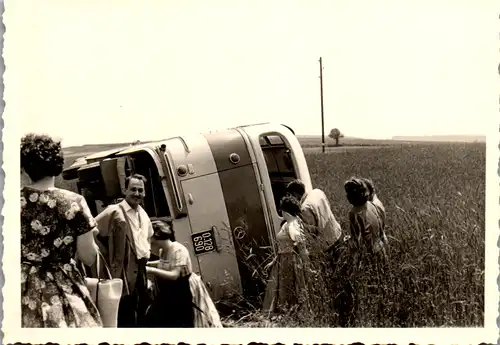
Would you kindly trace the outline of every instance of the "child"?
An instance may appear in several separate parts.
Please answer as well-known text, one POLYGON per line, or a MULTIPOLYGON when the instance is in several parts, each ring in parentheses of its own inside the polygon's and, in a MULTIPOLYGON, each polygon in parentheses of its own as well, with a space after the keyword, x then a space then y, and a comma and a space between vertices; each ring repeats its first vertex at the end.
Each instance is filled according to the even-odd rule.
POLYGON ((308 311, 309 307, 309 300, 307 284, 307 278, 309 267, 309 261, 308 254, 305 244, 305 237, 303 224, 299 217, 300 211, 300 203, 295 197, 287 195, 281 201, 281 208, 285 221, 282 226, 276 237, 278 248, 278 255, 268 267, 273 266, 267 288, 263 306, 264 312, 275 313, 282 313, 287 312, 293 309, 296 310, 308 311))

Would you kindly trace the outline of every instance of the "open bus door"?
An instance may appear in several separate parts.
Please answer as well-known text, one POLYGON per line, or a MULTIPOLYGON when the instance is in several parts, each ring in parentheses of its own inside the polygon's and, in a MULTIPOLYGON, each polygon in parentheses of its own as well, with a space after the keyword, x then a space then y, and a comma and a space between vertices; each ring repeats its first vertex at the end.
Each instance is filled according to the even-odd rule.
POLYGON ((261 125, 239 127, 239 130, 244 133, 248 144, 252 146, 256 161, 259 168, 258 174, 262 182, 262 193, 265 198, 272 229, 275 235, 279 230, 283 220, 279 206, 280 200, 285 194, 285 190, 288 183, 295 179, 299 179, 304 183, 306 190, 311 190, 312 187, 310 175, 306 160, 301 146, 293 131, 288 126, 272 124, 259 124, 261 125))

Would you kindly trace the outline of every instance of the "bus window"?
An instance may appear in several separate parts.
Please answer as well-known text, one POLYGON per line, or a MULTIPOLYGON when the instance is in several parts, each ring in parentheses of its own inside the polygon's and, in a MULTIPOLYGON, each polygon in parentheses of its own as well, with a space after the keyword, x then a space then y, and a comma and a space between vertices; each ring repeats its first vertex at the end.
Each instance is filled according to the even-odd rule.
POLYGON ((85 198, 93 216, 98 214, 109 205, 118 203, 124 196, 124 178, 136 173, 144 176, 147 180, 145 187, 146 196, 143 205, 145 210, 151 218, 170 217, 171 214, 164 190, 161 178, 154 160, 147 151, 139 151, 126 156, 119 157, 109 160, 92 163, 78 170, 78 179, 77 186, 78 190, 85 198), (104 164, 106 161, 110 164, 104 164))

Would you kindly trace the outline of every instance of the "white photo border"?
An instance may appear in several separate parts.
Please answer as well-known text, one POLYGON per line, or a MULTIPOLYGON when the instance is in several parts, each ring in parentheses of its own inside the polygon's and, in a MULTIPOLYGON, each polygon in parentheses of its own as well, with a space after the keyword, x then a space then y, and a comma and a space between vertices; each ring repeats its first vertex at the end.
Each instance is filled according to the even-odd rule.
MULTIPOLYGON (((75 344, 79 343, 96 344, 106 342, 111 344, 166 343, 212 344, 279 343, 320 343, 345 344, 357 342, 366 344, 383 343, 408 343, 459 344, 497 343, 499 336, 499 270, 500 182, 500 146, 499 103, 488 121, 489 130, 487 134, 486 165, 486 228, 485 239, 486 243, 485 272, 485 322, 483 328, 462 328, 348 329, 309 329, 305 328, 275 329, 260 329, 245 328, 180 330, 174 329, 99 329, 95 330, 81 329, 20 329, 20 291, 19 287, 20 275, 20 238, 19 234, 20 222, 18 215, 19 171, 19 140, 22 134, 22 127, 16 118, 15 109, 9 108, 8 98, 13 96, 7 90, 4 94, 3 72, 9 75, 9 68, 5 69, 3 57, 8 51, 3 50, 2 59, 2 100, 3 116, 1 124, 2 130, 1 184, 3 193, 0 199, 2 230, 0 250, 2 254, 2 272, 0 276, 2 283, 2 321, 3 343, 44 343, 75 344)), ((492 100, 499 97, 500 55, 486 57, 485 63, 491 64, 493 77, 484 92, 491 92, 492 100), (498 67, 498 75, 494 70, 498 67)), ((10 13, 7 20, 2 21, 2 39, 7 26, 7 36, 8 45, 12 44, 15 33, 8 34, 8 22, 20 19, 23 15, 10 13)), ((500 30, 495 36, 496 51, 500 51, 500 30)), ((500 13, 500 6, 496 7, 496 13, 500 13)), ((496 26, 500 28, 500 16, 496 26)), ((2 12, 4 4, 1 0, 2 12)))

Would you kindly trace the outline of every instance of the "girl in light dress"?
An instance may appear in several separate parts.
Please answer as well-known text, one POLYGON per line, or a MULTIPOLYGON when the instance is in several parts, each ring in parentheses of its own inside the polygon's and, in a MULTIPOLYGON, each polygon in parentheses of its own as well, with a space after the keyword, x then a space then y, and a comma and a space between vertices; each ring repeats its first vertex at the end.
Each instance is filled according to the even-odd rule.
POLYGON ((175 240, 174 230, 171 222, 161 221, 154 221, 153 225, 154 233, 152 240, 152 250, 159 253, 159 260, 148 262, 147 272, 154 275, 157 286, 157 291, 155 299, 148 313, 149 322, 151 326, 164 328, 173 327, 222 327, 219 315, 211 298, 201 278, 193 272, 190 256, 187 248, 175 240))
POLYGON ((263 306, 263 312, 271 314, 280 314, 292 312, 302 315, 308 315, 310 308, 308 286, 307 282, 311 272, 310 268, 308 251, 305 244, 306 242, 304 226, 300 218, 300 203, 294 196, 286 195, 281 201, 281 208, 285 222, 282 226, 276 237, 278 248, 278 254, 271 264, 266 267, 272 267, 266 290, 263 306))

